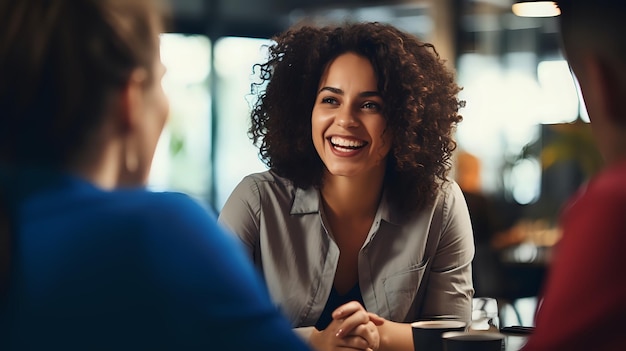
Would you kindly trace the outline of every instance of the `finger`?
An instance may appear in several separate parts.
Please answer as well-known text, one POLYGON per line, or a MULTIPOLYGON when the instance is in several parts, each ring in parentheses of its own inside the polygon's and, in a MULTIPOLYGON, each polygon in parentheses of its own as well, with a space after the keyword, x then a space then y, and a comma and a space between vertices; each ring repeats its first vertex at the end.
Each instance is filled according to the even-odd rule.
POLYGON ((368 313, 362 310, 353 313, 342 320, 336 320, 340 322, 340 327, 336 335, 336 336, 341 337, 348 335, 352 333, 353 329, 362 324, 370 323, 370 321, 368 313))
POLYGON ((344 348, 362 350, 367 350, 371 345, 363 337, 350 335, 340 338, 337 344, 338 348, 344 348))
POLYGON ((340 322, 333 321, 327 328, 321 331, 315 331, 310 335, 309 341, 312 347, 312 350, 355 351, 353 350, 364 351, 370 346, 365 339, 357 336, 350 336, 342 338, 337 337, 332 326, 334 324, 340 325, 340 322))
POLYGON ((369 318, 370 316, 370 321, 371 321, 377 326, 379 326, 383 324, 385 320, 385 319, 381 317, 376 314, 369 312, 368 311, 369 318))
POLYGON ((333 311, 332 315, 333 319, 345 318, 350 315, 358 311, 365 311, 365 308, 357 301, 352 301, 340 306, 336 309, 333 311))
POLYGON ((368 322, 368 323, 357 326, 353 330, 348 336, 358 336, 362 338, 367 341, 368 347, 378 348, 380 342, 380 338, 377 327, 372 322, 368 322))

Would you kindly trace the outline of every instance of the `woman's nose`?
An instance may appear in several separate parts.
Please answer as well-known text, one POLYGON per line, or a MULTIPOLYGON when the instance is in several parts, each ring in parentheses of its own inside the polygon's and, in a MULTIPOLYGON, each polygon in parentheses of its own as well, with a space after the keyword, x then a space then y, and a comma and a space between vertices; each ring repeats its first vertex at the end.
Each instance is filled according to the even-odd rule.
POLYGON ((337 112, 336 122, 338 126, 345 128, 355 127, 358 126, 358 121, 354 114, 354 113, 351 109, 346 107, 341 109, 337 112))

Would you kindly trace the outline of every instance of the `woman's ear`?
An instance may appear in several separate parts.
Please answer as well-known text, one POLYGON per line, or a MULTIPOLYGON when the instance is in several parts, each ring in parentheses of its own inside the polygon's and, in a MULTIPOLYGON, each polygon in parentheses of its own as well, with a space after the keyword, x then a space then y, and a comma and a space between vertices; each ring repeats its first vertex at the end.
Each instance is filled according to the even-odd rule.
POLYGON ((120 95, 119 118, 119 127, 125 132, 135 129, 140 122, 143 114, 144 104, 144 91, 148 77, 146 70, 142 68, 137 68, 133 70, 120 95))

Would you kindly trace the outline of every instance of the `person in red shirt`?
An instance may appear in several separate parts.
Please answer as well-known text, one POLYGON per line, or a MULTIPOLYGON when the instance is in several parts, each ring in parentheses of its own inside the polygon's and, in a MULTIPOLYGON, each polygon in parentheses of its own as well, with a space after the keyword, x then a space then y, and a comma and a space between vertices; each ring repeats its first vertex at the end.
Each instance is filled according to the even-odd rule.
POLYGON ((562 238, 558 246, 543 293, 534 331, 523 350, 528 351, 551 350, 626 350, 626 276, 623 271, 626 266, 626 38, 626 3, 622 0, 562 0, 557 2, 561 10, 560 25, 563 49, 574 74, 579 82, 597 145, 605 161, 604 169, 580 189, 567 204, 561 215, 562 238))

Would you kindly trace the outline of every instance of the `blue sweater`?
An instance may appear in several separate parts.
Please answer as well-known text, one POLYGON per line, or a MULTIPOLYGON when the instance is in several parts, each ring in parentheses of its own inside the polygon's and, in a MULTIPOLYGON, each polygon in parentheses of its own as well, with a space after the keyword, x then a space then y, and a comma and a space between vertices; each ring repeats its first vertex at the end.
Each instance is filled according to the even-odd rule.
POLYGON ((153 193, 143 189, 104 191, 86 182, 71 176, 39 172, 23 174, 9 186, 10 202, 15 210, 12 214, 13 240, 12 274, 8 294, 0 307, 0 349, 132 350, 308 350, 307 346, 293 333, 290 325, 271 302, 264 285, 237 243, 217 225, 213 215, 187 196, 176 193, 153 193))

